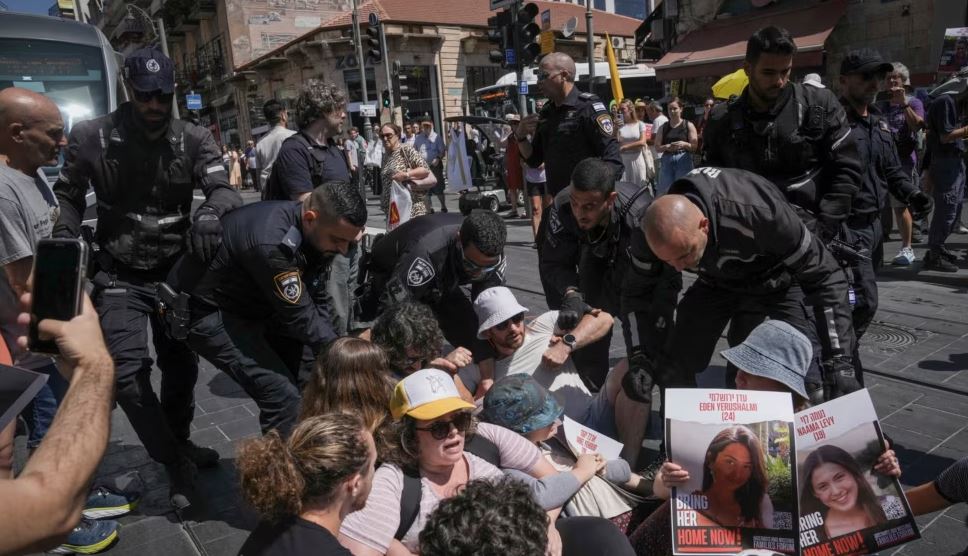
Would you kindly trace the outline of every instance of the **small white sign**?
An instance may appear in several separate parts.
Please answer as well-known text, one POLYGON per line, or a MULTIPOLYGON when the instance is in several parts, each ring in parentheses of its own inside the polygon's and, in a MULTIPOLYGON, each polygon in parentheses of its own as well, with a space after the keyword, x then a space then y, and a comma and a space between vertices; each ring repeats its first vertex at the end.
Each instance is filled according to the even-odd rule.
POLYGON ((377 113, 377 108, 375 104, 360 104, 359 107, 361 116, 366 117, 375 117, 377 113))
POLYGON ((565 436, 569 447, 576 456, 585 453, 599 453, 607 460, 619 459, 623 445, 617 441, 605 435, 580 424, 566 416, 563 416, 563 425, 565 436))

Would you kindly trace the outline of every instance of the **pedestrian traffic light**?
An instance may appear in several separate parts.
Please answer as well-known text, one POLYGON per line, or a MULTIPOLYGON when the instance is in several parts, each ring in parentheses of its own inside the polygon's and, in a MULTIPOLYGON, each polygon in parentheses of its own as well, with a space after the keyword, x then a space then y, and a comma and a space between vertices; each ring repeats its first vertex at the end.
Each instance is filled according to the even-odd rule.
POLYGON ((391 104, 390 92, 388 89, 384 89, 381 94, 382 104, 383 108, 390 108, 391 104))
POLYGON ((541 46, 537 41, 541 31, 539 26, 533 20, 538 14, 539 8, 535 3, 529 2, 520 9, 517 14, 515 33, 517 37, 518 59, 519 63, 523 66, 530 66, 537 58, 541 52, 541 46))
POLYGON ((381 39, 380 25, 368 25, 365 31, 365 35, 362 41, 364 56, 371 64, 379 64, 382 60, 383 47, 381 39))
POLYGON ((506 69, 511 65, 508 62, 506 53, 514 48, 508 31, 511 21, 511 12, 504 10, 491 17, 488 20, 488 28, 487 37, 489 42, 493 43, 496 46, 489 51, 489 59, 492 63, 499 64, 506 69))

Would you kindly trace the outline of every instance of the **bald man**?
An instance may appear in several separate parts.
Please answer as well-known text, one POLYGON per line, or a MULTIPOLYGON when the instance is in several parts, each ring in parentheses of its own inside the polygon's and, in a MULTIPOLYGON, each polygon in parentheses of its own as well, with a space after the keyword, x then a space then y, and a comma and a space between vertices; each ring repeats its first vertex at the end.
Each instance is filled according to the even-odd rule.
POLYGON ((66 144, 63 122, 58 107, 47 97, 26 89, 11 87, 0 91, 0 156, 6 163, 0 162, 0 262, 5 278, 0 275, 0 328, 10 341, 8 345, 15 346, 15 336, 10 327, 15 325, 17 302, 31 271, 35 245, 41 239, 50 237, 57 217, 57 201, 39 168, 56 164, 59 153, 66 144))
MULTIPOLYGON (((741 170, 700 167, 674 183, 668 194, 657 199, 647 211, 641 227, 654 254, 678 270, 693 270, 699 276, 680 301, 667 361, 657 364, 661 386, 695 386, 695 375, 707 367, 716 344, 727 322, 731 322, 727 337, 730 347, 741 343, 754 328, 767 318, 784 320, 812 338, 825 367, 823 384, 816 364, 807 375, 808 391, 814 401, 859 389, 849 356, 854 341, 845 275, 819 239, 808 230, 776 185, 755 174, 741 170), (812 306, 816 321, 805 307, 812 306)), ((727 375, 728 386, 735 387, 735 369, 727 375)))

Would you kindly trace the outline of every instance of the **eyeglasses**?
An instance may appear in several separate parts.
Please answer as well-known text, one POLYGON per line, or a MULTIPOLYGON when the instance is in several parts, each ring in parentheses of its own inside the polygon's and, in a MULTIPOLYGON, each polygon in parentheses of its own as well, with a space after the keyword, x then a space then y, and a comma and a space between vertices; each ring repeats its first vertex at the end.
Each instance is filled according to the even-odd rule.
POLYGON ((462 255, 462 262, 465 272, 472 275, 483 275, 492 272, 500 267, 504 262, 504 255, 502 254, 496 263, 486 266, 482 266, 462 255))
POLYGON ((439 440, 445 440, 450 434, 451 426, 455 427, 459 434, 463 435, 467 433, 472 423, 472 414, 468 412, 462 412, 455 415, 450 421, 436 421, 427 427, 416 427, 417 430, 429 432, 434 439, 439 440))
POLYGON ((395 137, 395 133, 388 133, 384 134, 381 134, 380 137, 385 140, 388 140, 394 137, 395 137))
POLYGON ((537 70, 535 74, 537 80, 540 81, 548 79, 561 73, 560 71, 556 72, 547 72, 543 70, 537 70))
POLYGON ((494 328, 499 331, 505 331, 511 324, 518 325, 523 321, 525 317, 525 313, 522 312, 506 320, 494 325, 494 328))
POLYGON ((150 91, 147 92, 134 90, 133 93, 135 100, 142 103, 148 103, 155 97, 160 103, 165 104, 171 103, 175 93, 164 93, 160 90, 150 91))
POLYGON ((419 365, 423 366, 424 362, 428 359, 423 355, 419 355, 415 356, 406 358, 405 363, 406 363, 405 368, 409 369, 419 364, 419 365))

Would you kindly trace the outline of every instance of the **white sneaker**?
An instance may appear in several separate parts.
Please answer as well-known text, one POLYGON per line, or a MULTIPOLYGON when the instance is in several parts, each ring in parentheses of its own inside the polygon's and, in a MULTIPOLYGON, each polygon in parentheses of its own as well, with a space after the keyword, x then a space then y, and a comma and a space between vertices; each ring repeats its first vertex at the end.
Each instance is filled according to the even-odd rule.
POLYGON ((967 228, 963 225, 958 225, 956 229, 955 228, 955 233, 960 234, 968 234, 968 228, 967 228))
POLYGON ((911 247, 903 247, 899 252, 897 256, 893 259, 892 264, 898 266, 909 266, 917 259, 911 247))

